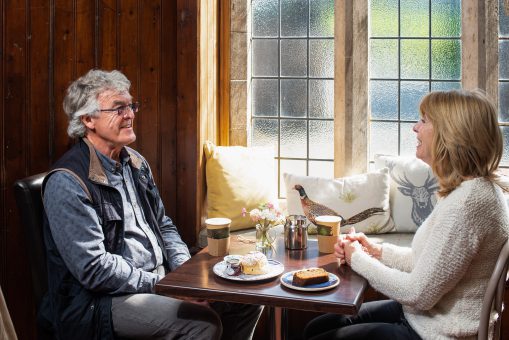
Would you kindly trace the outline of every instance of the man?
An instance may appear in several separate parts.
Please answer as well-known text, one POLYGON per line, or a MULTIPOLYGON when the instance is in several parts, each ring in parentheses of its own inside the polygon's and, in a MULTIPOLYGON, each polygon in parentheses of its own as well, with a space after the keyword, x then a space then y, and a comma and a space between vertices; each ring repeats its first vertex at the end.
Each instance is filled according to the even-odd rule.
POLYGON ((79 140, 54 166, 44 180, 43 194, 46 217, 44 231, 48 257, 49 290, 40 312, 41 318, 58 339, 110 339, 114 338, 201 339, 235 339, 250 339, 263 307, 257 306, 199 301, 184 301, 153 294, 155 284, 169 271, 173 270, 190 258, 189 251, 172 222, 167 216, 147 162, 140 154, 126 146, 136 140, 132 123, 139 108, 129 93, 130 82, 120 71, 92 70, 69 85, 64 102, 64 109, 69 118, 68 135, 79 140))

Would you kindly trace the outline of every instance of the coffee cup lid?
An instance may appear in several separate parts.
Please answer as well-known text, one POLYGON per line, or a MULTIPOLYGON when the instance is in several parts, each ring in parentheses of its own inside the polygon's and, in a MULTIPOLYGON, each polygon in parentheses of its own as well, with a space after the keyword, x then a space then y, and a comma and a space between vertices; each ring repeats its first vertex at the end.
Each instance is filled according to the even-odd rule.
POLYGON ((227 218, 210 218, 205 220, 205 223, 209 225, 224 225, 229 224, 231 223, 231 219, 227 218))

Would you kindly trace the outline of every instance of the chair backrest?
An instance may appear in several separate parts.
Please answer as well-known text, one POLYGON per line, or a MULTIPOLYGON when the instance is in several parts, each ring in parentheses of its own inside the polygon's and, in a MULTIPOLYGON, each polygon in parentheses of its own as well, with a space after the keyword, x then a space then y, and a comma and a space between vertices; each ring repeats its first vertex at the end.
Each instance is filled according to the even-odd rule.
POLYGON ((501 250, 493 272, 488 284, 487 290, 484 297, 481 312, 480 324, 478 334, 478 340, 484 340, 489 338, 489 326, 490 316, 493 309, 497 312, 497 319, 495 324, 494 335, 493 339, 500 339, 500 333, 501 319, 503 308, 503 303, 505 286, 507 279, 509 259, 509 241, 506 241, 501 250))
POLYGON ((27 241, 27 248, 32 278, 32 288, 36 306, 37 310, 41 302, 42 298, 47 290, 47 279, 46 256, 43 234, 43 205, 41 193, 41 186, 46 173, 42 173, 16 181, 14 185, 16 200, 24 231, 24 236, 27 241))

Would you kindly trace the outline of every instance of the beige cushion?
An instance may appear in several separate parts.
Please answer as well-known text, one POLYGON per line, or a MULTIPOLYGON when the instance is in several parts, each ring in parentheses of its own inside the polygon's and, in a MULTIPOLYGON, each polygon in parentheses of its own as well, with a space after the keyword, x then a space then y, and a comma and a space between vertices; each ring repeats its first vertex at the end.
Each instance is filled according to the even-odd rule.
POLYGON ((389 201, 390 181, 387 169, 382 169, 375 172, 335 179, 296 175, 285 173, 284 177, 286 192, 288 214, 304 215, 303 205, 309 208, 313 215, 341 215, 347 222, 342 222, 341 232, 347 232, 351 227, 355 227, 356 231, 368 234, 376 234, 389 232, 395 227, 390 214, 390 205, 389 201), (294 187, 298 184, 304 189, 307 199, 301 200, 299 193, 294 187))
POLYGON ((210 142, 205 142, 204 149, 206 160, 207 204, 207 218, 224 217, 232 219, 231 230, 236 230, 253 227, 255 223, 250 220, 249 215, 242 217, 242 207, 249 211, 266 202, 276 202, 277 197, 274 164, 274 149, 270 147, 251 147, 231 146, 227 147, 217 146, 210 142))

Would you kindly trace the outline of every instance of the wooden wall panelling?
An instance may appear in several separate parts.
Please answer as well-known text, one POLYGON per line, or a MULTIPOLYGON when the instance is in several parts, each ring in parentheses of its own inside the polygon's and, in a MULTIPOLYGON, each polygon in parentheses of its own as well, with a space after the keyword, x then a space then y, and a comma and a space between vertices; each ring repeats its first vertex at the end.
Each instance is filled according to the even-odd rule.
MULTIPOLYGON (((6 63, 5 34, 4 28, 6 23, 5 20, 5 7, 4 2, 0 2, 0 8, 1 12, 0 19, 0 59, 1 65, 0 69, 1 73, 0 92, 1 97, 0 106, 0 187, 0 286, 4 286, 7 279, 7 275, 6 271, 7 267, 7 244, 6 236, 7 232, 6 209, 6 177, 5 173, 6 169, 4 159, 5 161, 5 145, 3 137, 5 112, 4 98, 6 98, 5 83, 7 67, 5 67, 6 63)), ((5 288, 3 290, 3 294, 6 295, 5 288)))
MULTIPOLYGON (((29 83, 27 79, 29 75, 29 48, 27 39, 28 33, 29 8, 24 0, 10 1, 9 6, 4 7, 4 43, 3 50, 5 54, 3 69, 4 92, 2 94, 3 104, 2 129, 4 142, 1 169, 2 175, 1 192, 2 198, 2 212, 3 220, 1 225, 5 248, 2 261, 4 266, 2 272, 2 287, 12 320, 17 320, 22 324, 30 324, 34 314, 22 306, 25 302, 30 303, 32 299, 24 296, 21 301, 19 291, 30 291, 29 273, 19 269, 28 263, 26 249, 22 245, 22 231, 19 227, 19 217, 13 197, 12 183, 22 174, 26 173, 29 164, 26 150, 28 145, 27 138, 29 115, 27 109, 29 105, 29 83)), ((18 337, 31 336, 30 330, 16 329, 18 337)))
POLYGON ((27 77, 29 98, 28 113, 29 118, 27 135, 28 135, 27 141, 29 145, 25 151, 28 158, 28 170, 25 175, 30 175, 46 171, 49 165, 49 160, 50 140, 48 134, 50 124, 49 107, 50 103, 48 87, 49 79, 48 64, 49 66, 49 15, 50 7, 47 0, 31 0, 30 5, 29 30, 27 39, 29 48, 29 76, 27 77))
POLYGON ((139 90, 141 100, 144 108, 140 116, 144 114, 143 119, 138 120, 138 144, 144 155, 151 165, 155 177, 158 182, 161 176, 158 156, 160 151, 160 145, 158 145, 159 125, 159 101, 160 63, 161 63, 160 54, 161 14, 161 5, 159 0, 152 0, 150 1, 140 1, 140 16, 142 24, 140 27, 140 37, 144 37, 139 41, 140 63, 139 68, 140 84, 142 84, 139 90))
MULTIPOLYGON (((160 151, 159 158, 161 175, 160 182, 158 186, 163 200, 165 202, 166 214, 174 219, 176 215, 176 199, 177 195, 176 174, 176 163, 177 159, 175 150, 177 142, 176 127, 177 98, 175 94, 177 93, 177 85, 175 76, 177 72, 176 61, 176 34, 177 30, 176 1, 162 1, 161 6, 161 29, 160 52, 162 61, 161 64, 159 88, 160 97, 159 106, 160 118, 159 137, 160 151)), ((183 229, 178 226, 179 230, 183 229)))
POLYGON ((75 11, 76 11, 75 30, 75 53, 74 57, 75 63, 75 69, 76 77, 82 76, 92 68, 97 68, 98 59, 95 52, 95 48, 97 43, 95 14, 96 4, 98 0, 93 1, 89 0, 76 0, 75 11))
POLYGON ((117 0, 102 0, 98 2, 98 19, 97 23, 98 31, 98 39, 99 67, 102 69, 109 70, 116 69, 118 64, 118 29, 120 17, 117 14, 117 5, 119 5, 117 0))
POLYGON ((196 212, 199 208, 197 202, 198 177, 197 170, 197 156, 202 154, 201 148, 198 144, 198 103, 197 99, 198 87, 198 74, 197 57, 198 53, 197 38, 197 24, 198 6, 197 1, 187 0, 177 0, 177 39, 176 43, 177 59, 177 108, 176 123, 177 143, 176 147, 177 163, 177 207, 176 220, 180 232, 186 242, 190 245, 195 244, 200 219, 196 212))
POLYGON ((67 130, 68 120, 62 108, 62 104, 66 89, 72 80, 76 79, 76 70, 74 66, 75 50, 76 45, 75 40, 75 19, 74 2, 67 0, 54 0, 54 8, 51 9, 50 28, 51 39, 50 54, 51 62, 49 71, 51 79, 49 86, 53 87, 49 98, 54 100, 53 105, 50 106, 50 116, 53 121, 50 127, 50 135, 52 139, 50 154, 50 163, 54 162, 69 149, 73 142, 67 135, 67 130))
MULTIPOLYGON (((33 316, 32 312, 23 309, 14 297, 17 290, 30 289, 29 274, 19 269, 19 266, 27 263, 26 249, 22 247, 16 240, 22 240, 21 228, 15 228, 19 220, 15 204, 11 198, 13 194, 11 183, 21 174, 27 172, 28 158, 26 154, 26 142, 29 119, 27 109, 29 103, 27 78, 28 74, 29 52, 26 37, 28 33, 28 9, 25 1, 12 1, 5 11, 4 51, 5 55, 4 66, 4 76, 5 86, 3 95, 4 101, 3 121, 4 153, 2 160, 3 181, 2 185, 3 205, 5 219, 2 225, 4 229, 6 258, 5 265, 7 278, 2 285, 8 307, 12 318, 28 324, 33 316)), ((18 330, 18 335, 27 334, 22 330, 18 330)))

